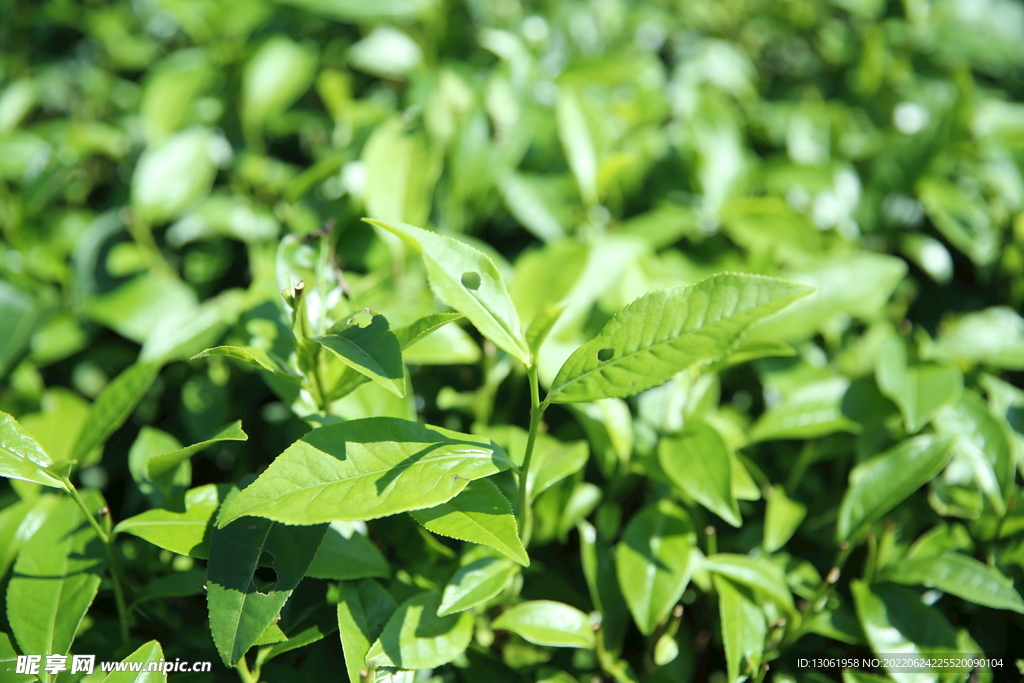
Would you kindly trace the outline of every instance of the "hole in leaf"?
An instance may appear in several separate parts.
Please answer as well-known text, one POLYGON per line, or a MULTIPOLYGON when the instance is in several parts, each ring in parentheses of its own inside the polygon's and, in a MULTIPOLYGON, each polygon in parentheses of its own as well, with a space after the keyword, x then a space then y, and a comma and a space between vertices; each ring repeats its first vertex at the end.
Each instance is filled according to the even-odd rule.
POLYGON ((606 348, 598 350, 597 357, 599 361, 604 362, 612 359, 615 353, 613 349, 609 348, 606 348))
POLYGON ((478 272, 468 271, 462 275, 461 280, 462 284, 468 289, 473 290, 477 290, 481 284, 481 278, 478 272))
POLYGON ((253 574, 253 583, 258 593, 265 595, 271 593, 276 587, 278 580, 278 576, 276 572, 272 567, 274 560, 274 556, 270 553, 265 551, 261 553, 258 564, 253 574))

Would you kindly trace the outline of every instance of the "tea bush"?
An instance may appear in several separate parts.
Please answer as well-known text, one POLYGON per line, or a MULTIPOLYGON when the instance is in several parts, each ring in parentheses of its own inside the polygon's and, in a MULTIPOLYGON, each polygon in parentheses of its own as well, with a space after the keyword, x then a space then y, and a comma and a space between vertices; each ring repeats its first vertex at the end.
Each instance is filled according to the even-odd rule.
POLYGON ((259 681, 624 683, 1014 680, 1024 668, 1024 500, 1017 474, 1024 471, 1024 129, 1024 8, 1011 0, 571 0, 38 0, 0 0, 0 467, 0 492, 0 681, 259 681), (209 672, 78 671, 67 656, 93 654, 99 662, 214 662, 209 672))

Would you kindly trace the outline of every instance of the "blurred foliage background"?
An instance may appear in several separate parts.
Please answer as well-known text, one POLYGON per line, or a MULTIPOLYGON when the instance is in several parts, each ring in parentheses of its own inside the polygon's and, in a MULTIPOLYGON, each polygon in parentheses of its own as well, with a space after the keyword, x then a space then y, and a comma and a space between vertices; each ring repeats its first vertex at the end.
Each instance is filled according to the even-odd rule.
MULTIPOLYGON (((712 389, 685 379, 632 401, 551 412, 551 431, 590 439, 600 470, 651 451, 658 434, 720 396, 717 423, 771 481, 784 480, 799 459, 796 495, 811 510, 797 547, 826 571, 834 509, 848 466, 898 439, 886 415, 849 415, 851 385, 879 395, 872 378, 879 345, 892 325, 919 355, 963 368, 1009 425, 1020 428, 1024 362, 1024 161, 1024 6, 1011 0, 590 0, 586 1, 470 0, 0 0, 0 408, 19 417, 58 460, 68 457, 91 400, 135 359, 167 364, 130 420, 80 473, 82 484, 102 489, 118 520, 146 507, 127 467, 127 453, 141 426, 155 425, 187 444, 240 417, 251 437, 249 443, 220 445, 193 460, 192 484, 232 480, 260 469, 306 428, 302 398, 221 358, 189 363, 189 356, 226 338, 274 348, 277 292, 298 279, 319 283, 315 304, 342 317, 369 306, 400 326, 435 308, 419 268, 358 218, 368 216, 429 226, 480 246, 505 270, 525 324, 549 301, 565 298, 568 310, 546 347, 545 376, 620 307, 650 289, 688 284, 722 269, 775 274, 818 286, 817 307, 775 325, 763 335, 793 343, 797 356, 724 371, 712 389), (769 424, 748 440, 749 419, 811 381, 832 387, 829 426, 791 431, 769 424), (841 453, 842 466, 816 454, 841 453)), ((466 329, 451 324, 409 353, 416 398, 400 405, 367 386, 334 408, 342 418, 376 414, 415 415, 455 428, 525 420, 524 383, 508 359, 466 329)), ((146 624, 173 655, 194 659, 210 645, 201 596, 146 624)), ((907 543, 942 514, 980 524, 988 504, 976 490, 950 484, 906 528, 907 543)), ((1023 638, 1020 621, 986 611, 948 615, 996 653, 1023 638)), ((585 605, 585 591, 554 570, 542 593, 585 605)), ((186 561, 137 543, 156 573, 187 570, 186 561)), ((745 552, 762 532, 755 522, 719 544, 745 552)), ((573 522, 540 523, 539 544, 565 537, 573 522)), ((1003 567, 1020 578, 1024 545, 1018 544, 1003 567)), ((711 665, 691 654, 683 677, 711 665)))

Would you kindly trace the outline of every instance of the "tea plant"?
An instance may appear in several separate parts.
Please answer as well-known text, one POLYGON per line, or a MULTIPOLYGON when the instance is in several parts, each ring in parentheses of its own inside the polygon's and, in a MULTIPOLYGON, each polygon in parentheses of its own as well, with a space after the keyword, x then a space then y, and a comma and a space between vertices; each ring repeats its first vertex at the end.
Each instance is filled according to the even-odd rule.
POLYGON ((1024 391, 1024 162, 1021 157, 1024 14, 1016 2, 600 0, 152 0, 0 2, 0 473, 0 681, 132 681, 576 683, 979 681, 1013 680, 1024 635, 1024 493, 1024 391), (213 662, 212 671, 74 671, 71 656, 91 654, 108 663, 213 662), (906 671, 891 656, 955 659, 945 670, 906 671))

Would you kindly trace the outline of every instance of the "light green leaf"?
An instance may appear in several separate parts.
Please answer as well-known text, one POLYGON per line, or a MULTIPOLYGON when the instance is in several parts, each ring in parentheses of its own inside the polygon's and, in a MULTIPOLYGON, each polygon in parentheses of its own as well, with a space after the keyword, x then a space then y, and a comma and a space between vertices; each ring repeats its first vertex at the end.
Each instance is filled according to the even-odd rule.
POLYGON ((262 44, 245 65, 242 76, 242 121, 249 133, 257 131, 270 117, 280 114, 290 107, 311 85, 316 72, 317 56, 308 46, 297 43, 279 33, 262 44))
POLYGON ((66 489, 65 485, 55 473, 47 470, 53 464, 50 458, 37 441, 31 437, 11 415, 0 411, 0 476, 32 482, 55 488, 66 489))
POLYGON ((427 315, 406 326, 398 328, 392 331, 398 339, 403 350, 413 345, 426 336, 449 323, 454 322, 464 317, 461 313, 453 312, 444 312, 427 315))
POLYGON ((820 437, 838 431, 859 432, 862 427, 844 415, 842 403, 850 386, 850 381, 844 377, 836 377, 811 383, 801 387, 784 397, 781 402, 765 411, 751 429, 750 438, 754 441, 782 439, 804 439, 820 437))
POLYGON ((806 516, 807 512, 806 506, 789 498, 786 494, 784 487, 777 485, 771 488, 771 493, 767 500, 763 536, 763 544, 765 552, 772 553, 783 547, 790 539, 806 516))
POLYGON ((921 350, 929 359, 967 364, 979 364, 1003 369, 1016 370, 1024 369, 1024 319, 1013 309, 1001 306, 988 308, 978 312, 965 314, 943 330, 935 343, 921 350))
POLYGON ((334 327, 329 335, 312 339, 317 343, 331 351, 335 356, 349 367, 387 389, 399 397, 405 397, 406 376, 402 358, 400 341, 395 334, 390 331, 390 325, 383 315, 374 315, 369 326, 363 327, 356 325, 339 325, 334 327))
POLYGON ((518 528, 509 502, 493 482, 485 480, 478 480, 469 483, 460 493, 450 500, 434 507, 412 512, 412 517, 430 531, 445 536, 488 546, 495 549, 524 566, 529 566, 530 560, 518 535, 518 528))
POLYGON ((481 252, 457 240, 405 224, 371 220, 369 222, 398 236, 422 254, 425 261, 432 290, 441 301, 465 315, 481 333, 497 346, 522 362, 530 364, 530 356, 528 347, 521 331, 519 319, 500 273, 490 258, 481 252))
POLYGON ((379 667, 393 667, 412 670, 436 668, 451 661, 463 653, 472 639, 474 618, 469 611, 442 617, 437 616, 442 597, 438 592, 427 592, 413 597, 402 604, 389 619, 379 637, 370 648, 366 656, 366 662, 379 667))
POLYGON ((717 553, 704 559, 701 565, 702 569, 727 577, 732 581, 742 584, 760 593, 792 613, 795 613, 795 606, 783 572, 766 558, 755 558, 745 555, 726 553, 717 553))
POLYGON ((263 634, 269 625, 274 622, 293 591, 305 574, 326 531, 326 525, 303 527, 282 525, 265 519, 252 518, 237 520, 214 531, 210 546, 210 556, 208 564, 208 601, 210 626, 218 652, 226 665, 233 666, 263 634), (255 575, 259 564, 271 566, 277 578, 268 585, 261 585, 255 575))
POLYGON ((663 666, 669 664, 677 658, 679 653, 679 649, 678 644, 673 636, 668 633, 663 633, 659 638, 655 646, 653 658, 654 662, 657 666, 663 666))
POLYGON ((148 224, 157 224, 178 218, 199 205, 208 196, 216 174, 215 158, 218 154, 218 147, 227 145, 226 141, 215 137, 207 128, 196 127, 179 132, 157 146, 148 148, 139 159, 132 179, 131 190, 132 204, 138 214, 137 218, 148 224))
POLYGON ((577 526, 579 532, 581 564, 593 606, 602 614, 602 627, 599 635, 603 642, 603 649, 608 652, 621 653, 623 640, 629 625, 629 611, 617 581, 614 553, 609 541, 598 537, 597 530, 585 520, 581 520, 577 526))
POLYGON ((123 671, 112 671, 103 679, 103 683, 155 683, 166 682, 168 676, 164 670, 149 671, 148 666, 155 663, 163 663, 164 655, 160 643, 153 639, 141 646, 122 661, 127 662, 142 662, 141 671, 133 671, 129 668, 123 671))
MULTIPOLYGON (((422 132, 409 125, 404 116, 396 114, 374 128, 362 149, 361 158, 365 171, 365 203, 367 214, 374 219, 423 225, 429 218, 433 201, 432 191, 441 173, 444 158, 442 149, 422 132)), ((363 43, 362 49, 365 56, 367 48, 380 47, 389 42, 388 38, 397 38, 398 43, 408 44, 409 38, 397 31, 393 32, 377 33, 376 40, 363 43)), ((405 253, 395 249, 397 240, 386 238, 394 256, 405 253)))
POLYGON ((57 495, 43 495, 33 498, 25 499, 9 505, 0 512, 0 580, 4 577, 10 566, 14 561, 23 543, 34 535, 61 498, 57 495))
POLYGON ((739 500, 743 500, 752 501, 761 499, 762 495, 761 490, 754 481, 747 469, 736 454, 732 452, 731 459, 731 471, 733 490, 733 495, 739 500))
POLYGON ((920 436, 904 441, 888 451, 873 457, 854 467, 850 474, 848 487, 841 503, 837 525, 837 539, 841 541, 850 540, 867 526, 880 518, 942 471, 952 455, 952 439, 929 436, 920 436))
POLYGON ((1017 464, 1014 442, 1006 425, 994 416, 981 396, 972 390, 965 390, 956 403, 943 407, 935 414, 934 427, 939 434, 958 437, 954 450, 954 457, 963 457, 974 471, 976 485, 989 497, 998 515, 1002 515, 1007 502, 1013 495, 1017 464))
POLYGON ((357 582, 344 582, 340 584, 341 599, 338 604, 337 613, 340 636, 350 683, 366 683, 360 672, 366 668, 365 659, 371 645, 381 634, 386 624, 397 608, 397 604, 389 593, 373 580, 367 579, 357 582))
POLYGON ((463 611, 485 602, 497 595, 503 590, 517 570, 515 565, 510 560, 492 556, 479 559, 460 568, 445 587, 438 615, 443 616, 463 611))
POLYGON ((874 316, 885 304, 907 271, 906 263, 900 258, 888 255, 861 251, 827 256, 814 260, 801 269, 783 271, 780 276, 815 288, 815 293, 774 318, 759 325, 749 335, 747 341, 798 341, 808 338, 830 323, 848 316, 864 319, 874 316))
POLYGON ((152 509, 122 521, 114 527, 114 533, 129 533, 144 539, 157 546, 176 553, 203 559, 208 557, 210 541, 213 531, 214 516, 222 500, 222 492, 214 483, 190 489, 185 496, 185 513, 161 509, 152 509))
POLYGON ((565 85, 560 89, 556 109, 556 118, 559 136, 569 164, 575 176, 584 202, 589 205, 598 203, 598 171, 599 161, 583 109, 575 92, 565 85))
MULTIPOLYGON (((873 652, 878 656, 915 657, 949 654, 958 652, 956 633, 944 615, 938 609, 924 604, 917 593, 904 588, 887 584, 872 586, 861 580, 853 580, 850 585, 860 623, 873 652)), ((906 672, 895 669, 889 669, 890 676, 899 683, 925 683, 935 680, 935 674, 930 672, 906 672)))
POLYGON ((16 674, 18 654, 11 642, 8 634, 0 632, 0 680, 3 683, 34 683, 39 680, 37 676, 28 674, 16 674))
POLYGON ((741 588, 722 576, 714 576, 714 585, 719 598, 719 608, 722 635, 728 671, 727 680, 731 683, 738 681, 742 672, 747 670, 754 671, 759 667, 767 631, 765 616, 759 607, 741 588))
POLYGON ((502 613, 491 625, 495 630, 508 630, 537 645, 556 647, 569 647, 592 649, 596 647, 596 641, 593 629, 586 614, 575 608, 563 603, 547 600, 534 600, 521 603, 502 613))
POLYGON ((922 585, 936 588, 974 603, 998 609, 1005 609, 1024 614, 1024 601, 1014 587, 1013 581, 994 567, 982 563, 964 554, 953 552, 947 552, 940 555, 905 559, 887 566, 879 576, 879 580, 909 585, 922 585))
POLYGON ((528 348, 533 355, 537 356, 546 339, 564 311, 567 306, 560 304, 547 304, 540 309, 527 330, 525 336, 528 348))
POLYGON ((170 496, 179 467, 193 455, 204 450, 212 444, 225 441, 246 441, 249 437, 241 430, 241 420, 223 428, 209 438, 189 446, 151 456, 138 464, 146 479, 156 486, 166 497, 170 496))
POLYGON ((690 366, 716 360, 728 354, 751 325, 779 311, 814 291, 805 286, 762 276, 727 273, 713 276, 693 286, 652 292, 639 298, 616 314, 596 337, 575 351, 560 369, 551 386, 547 401, 559 403, 587 401, 609 397, 625 397, 663 383, 676 373, 690 366))
POLYGON ((350 522, 337 521, 330 524, 315 556, 306 573, 310 577, 323 579, 346 580, 381 577, 386 578, 391 574, 387 560, 377 547, 364 535, 358 532, 350 522))
MULTIPOLYGON (((106 560, 101 541, 92 526, 87 523, 81 510, 70 497, 64 497, 57 505, 36 533, 23 544, 7 589, 6 602, 11 628, 22 652, 37 654, 67 654, 81 622, 97 594, 106 565, 106 560)), ((106 504, 98 493, 88 490, 81 493, 88 509, 94 514, 106 504)), ((42 681, 53 680, 49 674, 41 673, 42 681)))
MULTIPOLYGON (((178 278, 153 271, 148 271, 135 277, 113 290, 86 300, 85 312, 95 321, 140 344, 147 344, 151 338, 170 325, 184 326, 198 315, 200 309, 195 291, 178 278)), ((137 364, 147 363, 140 355, 137 364)), ((163 342, 156 342, 158 348, 163 342)))
POLYGON ((695 543, 695 534, 689 517, 685 511, 666 499, 646 508, 632 518, 615 550, 616 570, 620 588, 628 606, 641 632, 649 636, 670 612, 683 593, 691 574, 691 550, 695 543))
POLYGON ((276 623, 271 623, 263 632, 254 645, 259 646, 287 642, 288 638, 276 623))
POLYGON ((681 490, 733 526, 738 527, 742 524, 737 499, 733 496, 731 455, 725 442, 714 428, 700 421, 687 422, 686 429, 680 433, 663 437, 658 446, 659 461, 666 474, 681 490))
POLYGON ((273 353, 254 347, 221 346, 207 349, 189 359, 193 360, 213 356, 221 356, 235 359, 269 372, 276 377, 292 384, 301 384, 301 377, 288 366, 286 362, 276 357, 273 353))
POLYGON ((94 402, 87 422, 79 435, 71 460, 82 460, 95 449, 102 447, 110 436, 123 425, 150 388, 160 369, 157 364, 135 364, 126 369, 107 385, 94 402))
POLYGON ((513 467, 513 463, 501 449, 488 440, 394 418, 367 418, 314 429, 283 452, 260 477, 227 506, 220 522, 222 526, 244 515, 258 516, 289 524, 315 524, 340 520, 366 520, 439 505, 454 498, 469 482, 513 467))
POLYGON ((881 392, 896 403, 902 413, 908 434, 915 434, 942 407, 957 400, 963 390, 963 375, 957 368, 928 364, 908 367, 904 342, 898 336, 892 335, 884 342, 879 350, 876 363, 876 379, 881 392))
POLYGON ((407 21, 415 18, 422 12, 432 6, 431 0, 379 0, 369 5, 361 0, 278 0, 282 4, 295 7, 307 12, 323 16, 347 24, 383 21, 407 21))
MULTIPOLYGON (((91 404, 78 394, 63 388, 56 387, 46 391, 41 400, 41 408, 40 412, 23 415, 18 419, 24 430, 37 440, 45 453, 56 463, 68 462, 75 448, 77 437, 88 421, 91 404)), ((95 451, 86 457, 86 461, 93 462, 99 458, 99 452, 95 451)))

